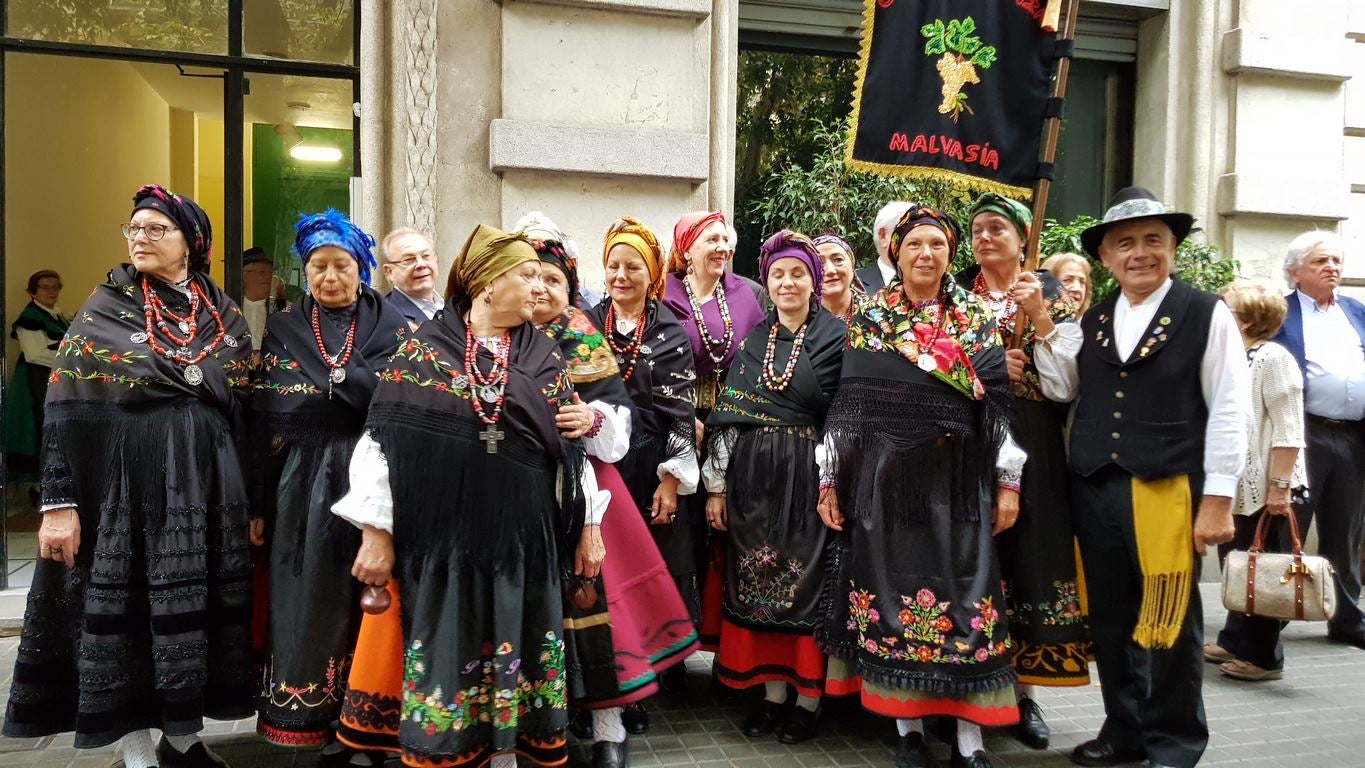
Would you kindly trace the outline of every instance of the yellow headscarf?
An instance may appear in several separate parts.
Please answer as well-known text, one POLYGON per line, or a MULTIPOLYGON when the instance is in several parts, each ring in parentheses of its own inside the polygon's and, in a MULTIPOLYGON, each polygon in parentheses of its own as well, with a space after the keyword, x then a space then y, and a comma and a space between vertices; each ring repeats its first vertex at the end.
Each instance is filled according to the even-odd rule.
POLYGON ((615 245, 624 244, 637 251, 646 263, 650 276, 650 283, 647 293, 649 299, 659 299, 664 291, 665 275, 661 248, 654 233, 644 224, 630 216, 622 216, 608 228, 604 241, 603 262, 605 267, 609 253, 615 245))
POLYGON ((447 287, 447 296, 471 300, 494 280, 506 272, 528 261, 539 261, 536 251, 527 237, 521 234, 513 234, 485 225, 477 225, 451 267, 447 287))

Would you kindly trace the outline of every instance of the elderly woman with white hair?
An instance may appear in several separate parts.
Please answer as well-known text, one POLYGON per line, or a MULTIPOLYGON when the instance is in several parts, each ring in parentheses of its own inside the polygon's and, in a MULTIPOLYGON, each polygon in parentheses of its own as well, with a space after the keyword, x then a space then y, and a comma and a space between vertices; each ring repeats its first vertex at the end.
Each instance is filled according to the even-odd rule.
POLYGON ((1337 575, 1337 613, 1329 623, 1328 638, 1333 641, 1365 648, 1365 621, 1357 604, 1361 590, 1360 544, 1365 527, 1365 501, 1359 469, 1365 465, 1365 303, 1339 293, 1345 248, 1340 236, 1326 231, 1309 231, 1291 241, 1284 266, 1285 279, 1293 290, 1287 298, 1286 322, 1273 339, 1291 352, 1304 378, 1306 457, 1320 544, 1318 551, 1332 563, 1337 575))
POLYGON ((903 214, 911 207, 912 203, 904 201, 892 201, 884 205, 875 217, 872 229, 874 242, 878 258, 875 264, 863 268, 857 271, 857 277, 869 295, 873 295, 889 283, 896 273, 895 256, 887 251, 895 226, 903 214))

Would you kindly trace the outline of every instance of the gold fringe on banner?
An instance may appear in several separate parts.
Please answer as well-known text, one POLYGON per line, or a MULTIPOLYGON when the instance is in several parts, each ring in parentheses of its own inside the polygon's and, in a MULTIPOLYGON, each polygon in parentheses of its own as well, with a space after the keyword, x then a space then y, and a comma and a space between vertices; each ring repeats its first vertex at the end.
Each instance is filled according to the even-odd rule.
POLYGON ((876 0, 864 0, 863 33, 860 40, 859 64, 851 106, 850 125, 845 148, 845 165, 850 170, 896 176, 911 179, 926 179, 943 181, 970 186, 982 192, 991 192, 1027 202, 1032 199, 1034 191, 1032 187, 1014 186, 955 171, 924 166, 908 166, 869 162, 853 159, 854 142, 858 129, 861 98, 870 57, 870 50, 873 34, 876 0))

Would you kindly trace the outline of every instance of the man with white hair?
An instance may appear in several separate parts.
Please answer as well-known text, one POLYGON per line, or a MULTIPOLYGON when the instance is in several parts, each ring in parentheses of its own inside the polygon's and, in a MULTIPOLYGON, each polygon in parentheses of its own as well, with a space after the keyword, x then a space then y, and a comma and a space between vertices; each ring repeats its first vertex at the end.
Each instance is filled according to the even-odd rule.
MULTIPOLYGON (((1328 639, 1365 649, 1365 621, 1357 604, 1361 591, 1360 547, 1365 526, 1365 486, 1361 473, 1365 466, 1365 303, 1337 293, 1341 282, 1344 250, 1341 238, 1330 231, 1309 231, 1291 241, 1284 265, 1284 277, 1293 291, 1287 298, 1288 310, 1284 324, 1274 339, 1294 354, 1304 378, 1306 456, 1310 494, 1317 523, 1320 553, 1332 563, 1337 575, 1337 610, 1328 627, 1328 639)), ((1272 484, 1288 483, 1289 478, 1269 478, 1272 484)))
MULTIPOLYGON (((540 211, 534 210, 526 213, 514 224, 510 231, 522 234, 534 240, 549 241, 557 241, 563 246, 566 254, 576 261, 579 255, 576 242, 550 218, 540 211)), ((596 306, 604 298, 602 294, 579 282, 579 308, 585 310, 596 306)))
POLYGON ((911 207, 912 203, 903 201, 892 201, 882 207, 875 218, 873 226, 874 241, 878 258, 875 264, 858 270, 857 276, 870 296, 889 283, 896 272, 895 255, 887 252, 893 231, 901 216, 911 207))
POLYGON ((381 244, 382 267, 386 278, 393 288, 385 299, 403 314, 414 329, 423 322, 432 318, 445 305, 435 286, 439 267, 436 251, 430 238, 415 229, 403 227, 394 230, 384 237, 381 244))

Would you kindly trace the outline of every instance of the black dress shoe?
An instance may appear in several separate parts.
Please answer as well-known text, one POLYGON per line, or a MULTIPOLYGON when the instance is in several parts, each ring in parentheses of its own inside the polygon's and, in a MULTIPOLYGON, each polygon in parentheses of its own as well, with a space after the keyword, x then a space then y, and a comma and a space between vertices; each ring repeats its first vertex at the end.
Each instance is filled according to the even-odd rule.
POLYGON ((617 742, 596 742, 593 747, 593 768, 624 768, 628 765, 626 744, 617 742))
POLYGON ((649 714, 644 705, 638 703, 627 706, 623 709, 622 716, 623 723, 628 733, 635 735, 641 735, 648 731, 650 723, 649 714))
POLYGON ((956 747, 954 746, 950 763, 951 768, 992 768, 992 764, 985 752, 980 750, 976 751, 970 756, 965 756, 959 753, 956 747))
POLYGON ((779 742, 786 744, 798 744, 812 739, 816 734, 817 713, 800 706, 794 706, 790 714, 777 731, 777 738, 779 742))
POLYGON ((919 733, 911 733, 901 737, 898 742, 895 754, 895 768, 928 768, 928 751, 923 735, 919 733))
POLYGON ((568 726, 569 730, 576 738, 586 741, 591 739, 593 733, 592 718, 592 714, 590 710, 578 709, 570 718, 568 726))
POLYGON ((742 733, 751 738, 755 738, 768 735, 774 732, 781 722, 782 711, 783 705, 763 700, 757 706, 753 707, 741 726, 742 733))
POLYGON ((1350 630, 1336 630, 1329 627, 1328 634, 1328 639, 1333 642, 1351 645, 1358 648, 1365 649, 1365 628, 1350 630))
POLYGON ((166 739, 164 734, 158 743, 156 750, 157 760, 161 768, 228 768, 227 763, 219 756, 207 749, 203 742, 198 742, 183 753, 176 750, 166 739))
POLYGON ((1019 701, 1018 706, 1020 721, 1014 730, 1017 739, 1022 743, 1035 750, 1044 750, 1049 746, 1050 730, 1043 717, 1041 707, 1030 698, 1024 697, 1019 701))
POLYGON ((1145 762, 1146 756, 1145 750, 1140 748, 1119 748, 1099 739, 1093 739, 1076 747, 1071 754, 1071 760, 1074 764, 1091 768, 1101 768, 1129 763, 1145 762))

